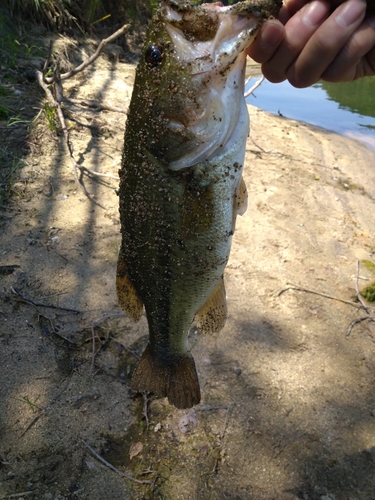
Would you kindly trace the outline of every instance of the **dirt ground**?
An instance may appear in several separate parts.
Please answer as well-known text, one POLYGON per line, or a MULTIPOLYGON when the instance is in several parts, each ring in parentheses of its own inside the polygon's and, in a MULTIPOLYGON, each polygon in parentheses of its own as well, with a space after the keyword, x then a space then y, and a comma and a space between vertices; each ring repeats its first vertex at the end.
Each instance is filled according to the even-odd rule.
MULTIPOLYGON (((345 336, 352 321, 368 315, 356 301, 356 259, 375 262, 375 154, 354 140, 249 107, 251 122, 244 173, 249 195, 248 213, 238 219, 231 256, 225 275, 229 312, 227 324, 217 336, 203 336, 193 331, 190 338, 202 388, 202 402, 192 411, 175 410, 163 399, 146 401, 130 392, 128 380, 147 341, 147 324, 144 317, 135 325, 120 313, 115 291, 115 274, 120 235, 116 181, 109 178, 83 179, 89 192, 107 207, 106 211, 88 200, 75 181, 62 136, 49 131, 43 112, 30 131, 22 124, 11 129, 1 122, 3 137, 14 145, 28 137, 30 151, 18 151, 23 160, 9 202, 0 210, 0 266, 17 266, 0 276, 0 499, 17 498, 44 500, 80 499, 313 500, 374 500, 375 496, 375 324, 367 319, 355 325, 348 340, 345 336), (113 470, 90 451, 87 445, 118 470, 113 470), (119 475, 119 471, 137 479, 140 483, 119 475)), ((97 112, 78 105, 65 105, 76 161, 89 169, 116 176, 121 160, 125 114, 107 111, 97 112)), ((126 108, 130 99, 135 67, 109 54, 63 85, 67 96, 97 100, 126 108)), ((35 82, 16 81, 12 86, 31 116, 35 116, 45 97, 35 82)), ((363 263, 358 274, 360 289, 375 278, 363 263)))

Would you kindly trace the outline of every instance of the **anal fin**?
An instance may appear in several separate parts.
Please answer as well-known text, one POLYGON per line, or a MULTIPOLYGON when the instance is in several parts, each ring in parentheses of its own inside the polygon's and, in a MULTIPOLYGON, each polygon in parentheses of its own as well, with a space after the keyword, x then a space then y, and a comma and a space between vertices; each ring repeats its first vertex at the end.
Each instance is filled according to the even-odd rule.
POLYGON ((177 356, 165 362, 154 359, 149 346, 147 346, 135 371, 131 381, 131 388, 136 391, 146 391, 151 392, 160 397, 168 397, 169 403, 180 409, 190 408, 200 402, 200 388, 194 360, 192 356, 189 352, 183 355, 177 356))
POLYGON ((207 301, 195 315, 195 321, 199 329, 204 333, 217 333, 224 327, 227 317, 227 312, 226 295, 223 276, 220 281, 207 301))
POLYGON ((119 303, 124 312, 127 314, 132 321, 137 322, 141 317, 143 309, 143 304, 134 287, 128 275, 128 271, 125 257, 121 249, 120 252, 117 266, 116 283, 117 294, 119 303))

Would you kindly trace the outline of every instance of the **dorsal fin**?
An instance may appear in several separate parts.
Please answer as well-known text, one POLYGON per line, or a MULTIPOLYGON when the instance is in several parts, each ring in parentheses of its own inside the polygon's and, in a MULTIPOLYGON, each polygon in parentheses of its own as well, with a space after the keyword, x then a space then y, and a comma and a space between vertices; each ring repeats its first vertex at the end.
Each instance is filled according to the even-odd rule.
POLYGON ((143 309, 143 304, 134 287, 128 275, 128 271, 125 257, 121 248, 119 255, 117 267, 116 285, 118 300, 120 305, 123 310, 132 321, 137 322, 141 317, 143 309))
POLYGON ((223 276, 211 295, 206 302, 195 315, 195 321, 199 329, 204 333, 217 333, 224 327, 227 317, 227 312, 226 295, 223 276))

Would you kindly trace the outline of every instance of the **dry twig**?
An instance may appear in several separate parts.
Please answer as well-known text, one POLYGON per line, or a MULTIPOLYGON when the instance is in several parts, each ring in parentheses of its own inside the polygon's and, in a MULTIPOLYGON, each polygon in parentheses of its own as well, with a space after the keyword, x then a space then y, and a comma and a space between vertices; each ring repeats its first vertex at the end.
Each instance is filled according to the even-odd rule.
POLYGON ((359 290, 359 271, 360 265, 358 259, 356 259, 356 274, 355 285, 357 297, 363 308, 368 315, 363 317, 355 319, 351 322, 348 328, 346 335, 346 339, 348 339, 354 326, 364 321, 375 322, 375 315, 370 315, 370 311, 371 307, 366 304, 359 290))
POLYGON ((62 311, 71 312, 75 314, 80 314, 81 312, 77 310, 47 304, 36 302, 31 299, 28 298, 21 294, 18 290, 11 286, 10 287, 10 291, 16 295, 24 302, 32 305, 35 307, 43 307, 50 308, 62 311))
MULTIPOLYGON (((53 76, 48 77, 44 74, 51 60, 52 48, 50 45, 49 54, 42 73, 41 71, 36 71, 36 75, 38 83, 44 90, 50 106, 56 110, 59 120, 72 165, 75 180, 77 184, 82 190, 87 198, 95 204, 106 210, 104 205, 95 199, 87 190, 82 180, 78 175, 78 170, 82 173, 94 178, 103 177, 113 178, 117 181, 117 177, 92 171, 82 166, 78 165, 74 157, 74 151, 72 143, 71 143, 62 108, 62 102, 78 102, 78 100, 70 100, 64 97, 62 83, 63 81, 72 77, 86 68, 96 60, 105 46, 128 31, 130 26, 128 23, 108 37, 100 42, 95 53, 80 65, 68 72, 60 75, 56 64, 53 69, 53 76), (50 88, 54 84, 55 98, 50 88)), ((125 110, 108 105, 102 104, 97 104, 92 101, 79 101, 80 104, 83 103, 92 107, 95 106, 98 110, 105 109, 125 113, 125 110)))
POLYGON ((61 333, 65 335, 69 333, 72 333, 81 330, 85 330, 90 329, 91 331, 92 326, 96 326, 103 322, 108 320, 109 319, 126 317, 125 313, 120 312, 122 313, 110 313, 100 317, 96 319, 91 322, 84 325, 77 325, 73 327, 63 330, 59 333, 61 333))
POLYGON ((362 297, 362 296, 359 290, 359 272, 360 266, 359 261, 360 260, 356 259, 356 273, 355 286, 356 290, 357 298, 362 305, 363 308, 368 315, 369 313, 369 308, 362 297))
POLYGON ((364 321, 366 321, 375 322, 375 316, 370 316, 370 315, 368 316, 362 317, 352 321, 349 326, 346 335, 346 339, 348 339, 354 326, 364 321))
POLYGON ((45 316, 38 311, 38 322, 42 331, 42 333, 48 337, 50 337, 51 333, 52 333, 60 338, 70 345, 67 347, 58 343, 57 343, 52 339, 51 339, 54 344, 59 347, 63 347, 67 349, 79 349, 80 345, 75 342, 75 341, 68 338, 59 332, 55 327, 51 319, 45 316), (43 325, 41 320, 43 320, 43 319, 49 322, 51 326, 51 330, 44 326, 43 325))
MULTIPOLYGON (((245 98, 252 94, 263 82, 265 78, 263 75, 262 75, 258 81, 247 91, 243 94, 245 98)), ((246 80, 245 85, 250 81, 252 77, 250 77, 246 80)))
MULTIPOLYGON (((109 43, 110 43, 120 36, 126 33, 130 29, 130 24, 126 24, 114 33, 107 38, 102 40, 99 44, 95 53, 80 65, 68 72, 60 75, 58 79, 61 81, 63 81, 72 77, 83 70, 94 62, 99 56, 103 48, 109 43)), ((44 81, 48 84, 52 84, 56 82, 55 76, 51 77, 45 77, 44 81)))
POLYGON ((39 419, 44 413, 45 415, 45 410, 43 410, 37 415, 33 418, 33 419, 27 426, 21 434, 20 437, 23 437, 27 432, 39 419))
POLYGON ((38 490, 30 490, 26 491, 17 493, 9 494, 1 497, 0 500, 4 500, 14 498, 21 498, 25 496, 35 495, 38 494, 38 490))
MULTIPOLYGON (((121 471, 108 462, 102 457, 83 439, 82 440, 83 444, 87 447, 92 454, 101 462, 109 468, 121 476, 127 479, 137 483, 140 484, 147 484, 152 485, 154 481, 148 480, 139 480, 121 471)), ((151 473, 154 471, 148 470, 147 473, 151 473)))
POLYGON ((286 283, 283 287, 276 292, 275 293, 276 296, 279 296, 286 291, 291 290, 304 291, 302 292, 310 293, 341 302, 352 306, 358 309, 362 308, 362 305, 360 305, 354 302, 343 299, 333 296, 311 289, 306 288, 298 285, 294 285, 290 283, 286 283))
POLYGON ((111 174, 100 173, 86 168, 86 167, 78 165, 78 167, 81 171, 81 172, 86 174, 88 177, 97 178, 109 178, 113 179, 117 181, 119 180, 119 177, 111 174))
POLYGON ((150 393, 148 392, 143 392, 142 394, 144 402, 143 410, 142 412, 146 422, 146 426, 148 429, 149 424, 149 420, 148 416, 149 406, 150 399, 149 398, 150 393))
POLYGON ((350 305, 358 309, 364 309, 368 315, 361 318, 358 318, 352 321, 349 326, 346 335, 346 339, 348 339, 352 330, 355 325, 364 321, 375 321, 375 316, 370 315, 370 310, 374 308, 367 305, 364 301, 360 294, 358 285, 359 273, 359 262, 360 261, 356 260, 356 279, 355 283, 357 295, 358 301, 359 299, 359 304, 355 302, 350 301, 326 294, 325 293, 310 289, 289 283, 287 283, 279 290, 274 295, 279 296, 286 291, 290 290, 294 290, 301 291, 314 294, 350 305))

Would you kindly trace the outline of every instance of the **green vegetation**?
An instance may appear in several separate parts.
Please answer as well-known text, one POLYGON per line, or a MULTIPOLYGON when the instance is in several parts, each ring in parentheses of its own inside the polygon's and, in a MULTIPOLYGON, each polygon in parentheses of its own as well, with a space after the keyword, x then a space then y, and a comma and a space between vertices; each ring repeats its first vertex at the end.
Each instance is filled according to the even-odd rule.
MULTIPOLYGON (((86 31, 92 28, 115 28, 129 22, 134 26, 146 23, 159 4, 160 0, 48 0, 1 0, 0 15, 16 19, 55 28, 74 27, 78 25, 81 29, 86 31)), ((237 0, 224 0, 223 4, 232 4, 237 0)), ((200 4, 204 0, 192 0, 194 4, 200 4)))
POLYGON ((13 190, 13 186, 17 179, 17 174, 22 165, 21 161, 17 158, 13 157, 10 161, 9 157, 10 155, 9 149, 6 145, 1 147, 0 152, 0 164, 4 166, 0 170, 0 210, 7 200, 11 197, 13 190), (7 165, 10 163, 9 168, 7 165))
POLYGON ((8 89, 0 85, 0 100, 1 98, 0 105, 0 120, 6 120, 10 117, 11 111, 11 109, 7 106, 6 105, 3 98, 8 97, 10 93, 8 89))
MULTIPOLYGON (((3 15, 0 10, 0 34, 1 32, 0 41, 0 65, 10 68, 15 68, 16 64, 16 60, 19 50, 19 46, 16 42, 15 38, 9 25, 10 19, 3 15)), ((1 91, 0 96, 6 95, 1 91)))
MULTIPOLYGON (((366 301, 371 302, 375 302, 375 281, 369 285, 365 287, 361 294, 365 299, 366 301)), ((375 265, 372 261, 366 260, 362 260, 361 263, 366 269, 370 271, 375 275, 375 265)))
POLYGON ((57 128, 56 115, 56 109, 52 107, 47 104, 44 105, 44 110, 48 125, 49 128, 51 132, 56 132, 57 128))
POLYGON ((375 273, 375 264, 372 262, 368 260, 362 260, 361 263, 362 264, 369 270, 375 273))
POLYGON ((325 89, 330 99, 339 103, 340 107, 363 115, 375 117, 375 77, 367 77, 367 78, 351 82, 343 83, 338 83, 320 82, 318 85, 325 89))
POLYGON ((111 28, 118 27, 123 24, 129 22, 133 25, 146 22, 149 17, 158 4, 157 0, 106 0, 2 0, 2 5, 1 10, 4 15, 8 14, 10 17, 25 21, 26 20, 39 24, 41 23, 45 26, 56 28, 80 26, 81 30, 87 30, 91 27, 99 23, 100 28, 104 27, 111 28))
POLYGON ((375 282, 373 282, 373 283, 367 286, 361 293, 361 294, 365 299, 366 301, 371 302, 375 302, 375 282))

